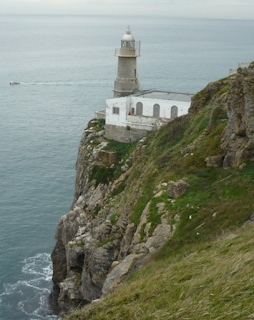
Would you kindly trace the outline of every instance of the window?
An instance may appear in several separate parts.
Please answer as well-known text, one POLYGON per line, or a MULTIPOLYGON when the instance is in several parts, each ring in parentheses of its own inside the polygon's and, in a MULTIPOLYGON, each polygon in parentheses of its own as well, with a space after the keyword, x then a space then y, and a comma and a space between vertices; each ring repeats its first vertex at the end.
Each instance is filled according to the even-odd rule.
POLYGON ((172 106, 171 109, 171 119, 175 119, 178 115, 178 107, 176 106, 172 106))
POLYGON ((132 115, 136 114, 135 113, 135 109, 133 107, 131 110, 132 115))
POLYGON ((119 107, 113 107, 113 114, 119 114, 119 107))
POLYGON ((135 47, 135 41, 126 41, 122 40, 121 43, 121 47, 124 48, 130 48, 134 49, 135 47))
POLYGON ((158 104, 154 104, 153 109, 153 117, 158 118, 160 117, 160 105, 158 104))
POLYGON ((143 104, 140 102, 139 101, 136 105, 136 115, 138 116, 142 116, 143 114, 143 104))

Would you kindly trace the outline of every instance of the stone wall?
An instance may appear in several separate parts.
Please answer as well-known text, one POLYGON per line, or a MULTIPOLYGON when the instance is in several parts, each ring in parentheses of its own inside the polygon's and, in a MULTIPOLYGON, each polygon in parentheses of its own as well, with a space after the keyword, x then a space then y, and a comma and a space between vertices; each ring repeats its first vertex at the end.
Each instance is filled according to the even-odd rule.
POLYGON ((105 125, 105 137, 108 139, 112 139, 121 142, 130 142, 138 140, 142 138, 146 135, 148 131, 129 128, 116 126, 112 125, 105 125))

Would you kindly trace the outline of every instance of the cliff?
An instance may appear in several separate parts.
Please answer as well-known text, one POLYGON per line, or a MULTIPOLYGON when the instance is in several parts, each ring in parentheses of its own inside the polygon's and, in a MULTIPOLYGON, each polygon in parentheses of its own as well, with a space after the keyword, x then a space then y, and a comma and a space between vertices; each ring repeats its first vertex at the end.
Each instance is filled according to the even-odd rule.
MULTIPOLYGON (((239 69, 237 74, 210 84, 204 89, 194 96, 189 115, 176 119, 158 131, 150 134, 136 143, 126 144, 105 139, 102 120, 92 120, 84 132, 80 145, 76 167, 76 180, 74 200, 70 211, 60 219, 56 232, 56 245, 52 253, 54 289, 52 295, 52 306, 62 313, 68 313, 115 291, 120 285, 127 275, 156 259, 164 259, 172 256, 200 243, 204 244, 230 228, 243 225, 253 213, 253 184, 254 168, 252 164, 254 153, 253 131, 254 127, 254 64, 247 69, 239 69)), ((124 319, 134 318, 133 315, 127 315, 124 319)))

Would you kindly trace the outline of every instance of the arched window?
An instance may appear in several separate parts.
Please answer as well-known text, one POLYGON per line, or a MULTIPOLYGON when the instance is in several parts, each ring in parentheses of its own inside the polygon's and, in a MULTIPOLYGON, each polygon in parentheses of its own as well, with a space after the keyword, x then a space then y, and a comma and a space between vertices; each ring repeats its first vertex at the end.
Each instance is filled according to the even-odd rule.
POLYGON ((174 105, 174 106, 171 107, 171 119, 176 119, 174 118, 178 117, 178 107, 174 105))
POLYGON ((154 104, 153 109, 153 117, 158 118, 160 117, 160 105, 158 104, 154 104))
POLYGON ((142 116, 143 114, 143 104, 140 102, 139 101, 136 105, 136 115, 138 116, 142 116))

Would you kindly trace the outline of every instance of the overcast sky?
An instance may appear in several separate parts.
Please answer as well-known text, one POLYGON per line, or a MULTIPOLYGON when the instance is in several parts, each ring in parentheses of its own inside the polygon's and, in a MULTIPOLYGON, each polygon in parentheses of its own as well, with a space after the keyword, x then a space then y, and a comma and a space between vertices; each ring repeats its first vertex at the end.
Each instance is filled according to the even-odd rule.
POLYGON ((176 17, 203 18, 216 18, 239 19, 254 19, 254 0, 0 0, 0 14, 79 14, 100 15, 104 14, 123 15, 143 15, 176 17))

